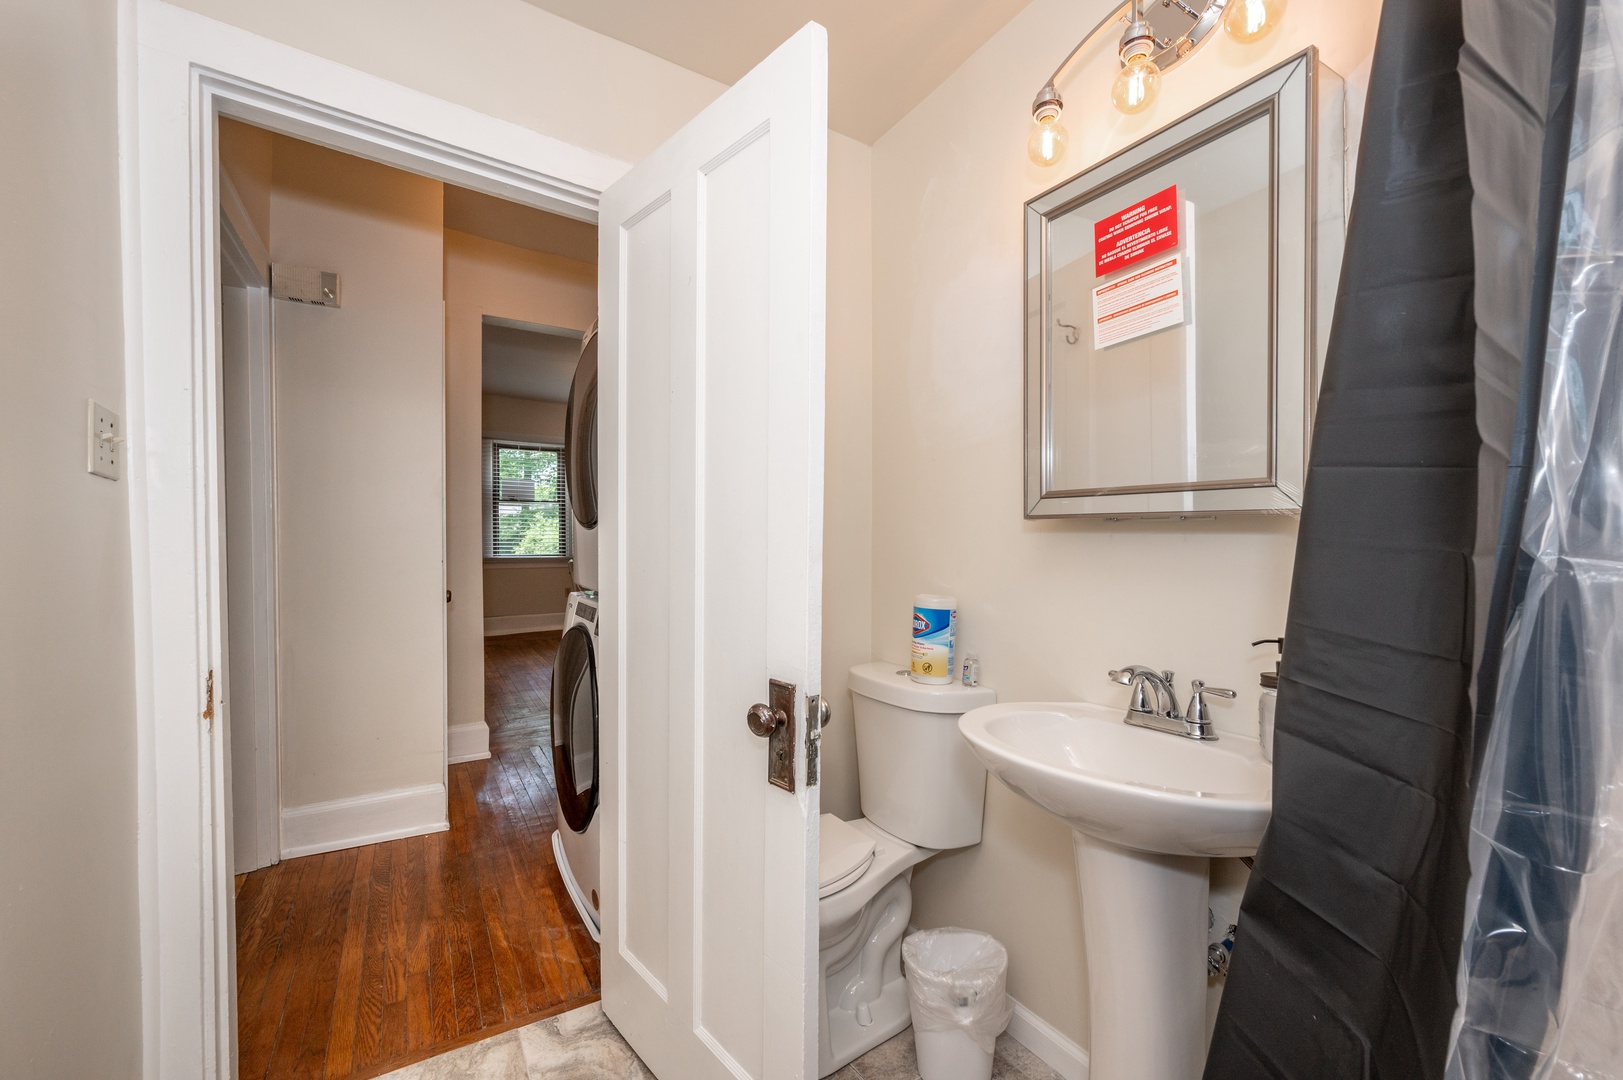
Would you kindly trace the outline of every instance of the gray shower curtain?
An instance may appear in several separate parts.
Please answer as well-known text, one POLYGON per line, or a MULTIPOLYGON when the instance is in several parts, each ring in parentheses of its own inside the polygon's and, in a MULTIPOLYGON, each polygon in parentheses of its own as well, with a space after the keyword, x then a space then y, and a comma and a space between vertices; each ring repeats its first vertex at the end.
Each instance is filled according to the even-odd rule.
POLYGON ((1472 555, 1478 529, 1471 204, 1458 60, 1464 33, 1459 0, 1387 0, 1371 73, 1347 244, 1317 413, 1287 623, 1277 712, 1273 814, 1243 900, 1234 953, 1205 1072, 1207 1080, 1258 1078, 1421 1080, 1442 1075, 1447 1047, 1468 869, 1466 850, 1471 719, 1472 555))
POLYGON ((1388 0, 1382 16, 1348 246, 1310 468, 1279 699, 1274 815, 1249 886, 1206 1077, 1497 1079, 1623 1077, 1623 841, 1613 835, 1623 818, 1623 78, 1623 0, 1462 0, 1388 0))

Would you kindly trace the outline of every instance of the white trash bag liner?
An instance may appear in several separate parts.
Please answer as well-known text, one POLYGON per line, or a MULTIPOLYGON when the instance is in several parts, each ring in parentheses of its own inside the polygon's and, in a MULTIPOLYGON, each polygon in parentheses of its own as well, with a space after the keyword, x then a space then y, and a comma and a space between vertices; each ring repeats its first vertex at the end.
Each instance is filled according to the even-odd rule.
POLYGON ((991 1056, 998 1036, 1007 1028, 1014 1010, 1006 991, 1008 956, 1004 946, 988 934, 952 927, 917 932, 903 940, 902 952, 915 1032, 961 1032, 991 1056))

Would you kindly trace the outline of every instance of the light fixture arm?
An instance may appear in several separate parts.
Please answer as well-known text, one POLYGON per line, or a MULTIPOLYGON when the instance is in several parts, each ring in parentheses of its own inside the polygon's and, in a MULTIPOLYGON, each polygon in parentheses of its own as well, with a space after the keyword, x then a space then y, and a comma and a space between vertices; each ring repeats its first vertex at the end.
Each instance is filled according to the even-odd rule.
MULTIPOLYGON (((1166 42, 1156 39, 1156 62, 1164 73, 1193 51, 1220 21, 1230 0, 1206 0, 1198 9, 1184 0, 1160 0, 1164 6, 1175 7, 1190 17, 1194 24, 1179 40, 1166 42)), ((1129 21, 1140 19, 1143 5, 1140 0, 1126 0, 1109 10, 1063 59, 1047 80, 1043 93, 1058 100, 1057 88, 1061 79, 1078 56, 1085 50, 1108 28, 1125 17, 1129 21)), ((1039 95, 1038 104, 1044 99, 1039 95)))
POLYGON ((1124 11, 1130 8, 1137 12, 1137 0, 1130 0, 1114 8, 1103 17, 1077 44, 1058 65, 1047 81, 1043 92, 1057 97, 1056 88, 1060 79, 1074 60, 1108 27, 1121 19, 1124 11))

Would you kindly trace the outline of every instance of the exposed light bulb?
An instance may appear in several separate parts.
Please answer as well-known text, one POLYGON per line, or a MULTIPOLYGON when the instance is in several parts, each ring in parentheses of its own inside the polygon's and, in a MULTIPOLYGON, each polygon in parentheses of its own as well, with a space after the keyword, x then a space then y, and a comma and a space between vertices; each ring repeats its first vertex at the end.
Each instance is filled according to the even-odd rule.
POLYGON ((1058 110, 1039 112, 1028 139, 1028 154, 1034 163, 1042 167, 1052 166, 1063 156, 1068 143, 1068 132, 1060 121, 1058 110))
POLYGON ((1160 90, 1161 74, 1158 65, 1146 55, 1136 54, 1128 58, 1114 80, 1111 92, 1112 103, 1122 113, 1131 115, 1142 112, 1153 104, 1160 90))
POLYGON ((1282 20, 1287 0, 1229 0, 1223 19, 1224 30, 1235 40, 1243 44, 1254 43, 1270 33, 1282 20))

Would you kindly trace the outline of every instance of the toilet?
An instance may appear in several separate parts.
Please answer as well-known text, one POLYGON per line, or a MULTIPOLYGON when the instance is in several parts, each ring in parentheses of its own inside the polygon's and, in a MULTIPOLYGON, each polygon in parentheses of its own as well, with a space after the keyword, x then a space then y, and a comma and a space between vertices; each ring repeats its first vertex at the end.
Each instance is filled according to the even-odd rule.
POLYGON ((965 711, 996 702, 992 688, 919 684, 894 664, 875 662, 852 667, 848 681, 853 698, 862 818, 848 822, 826 813, 820 820, 819 906, 820 948, 819 1077, 826 1077, 910 1025, 907 987, 901 970, 900 947, 911 918, 911 868, 939 851, 976 845, 981 839, 986 772, 959 735, 957 720, 965 711))

